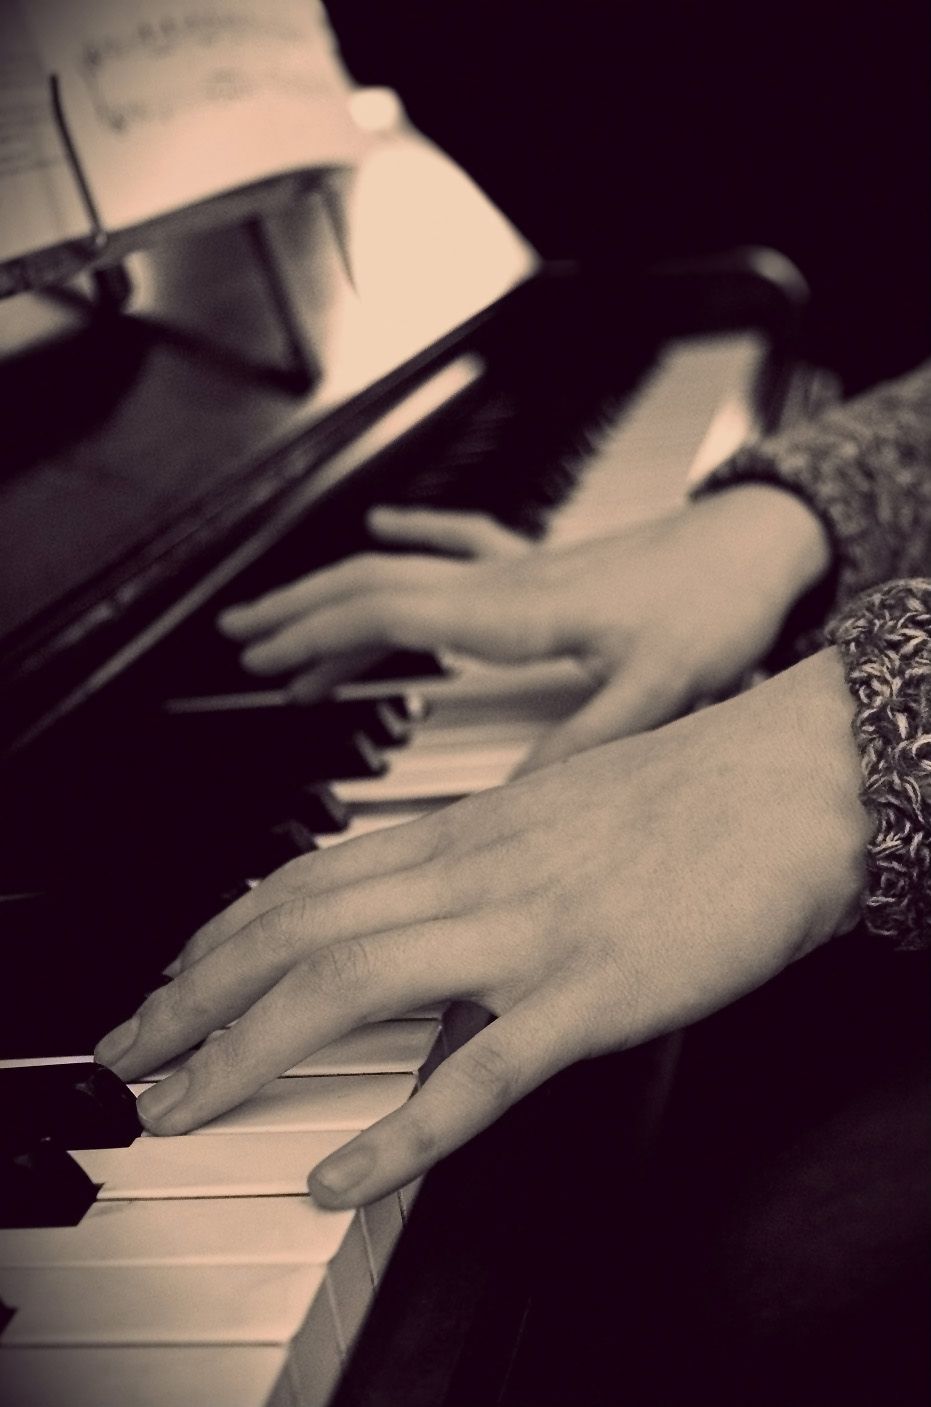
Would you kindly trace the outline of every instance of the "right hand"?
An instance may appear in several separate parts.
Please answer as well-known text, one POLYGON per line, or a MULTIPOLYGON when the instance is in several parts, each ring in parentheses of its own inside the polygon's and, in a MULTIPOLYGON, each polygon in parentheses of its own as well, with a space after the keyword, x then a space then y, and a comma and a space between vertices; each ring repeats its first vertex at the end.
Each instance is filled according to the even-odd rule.
POLYGON ((370 515, 370 527, 385 539, 459 552, 459 556, 369 553, 355 556, 220 616, 222 632, 244 643, 243 667, 260 675, 300 670, 300 696, 305 699, 326 691, 353 660, 389 649, 452 649, 492 661, 515 662, 573 655, 594 680, 595 692, 575 715, 548 734, 523 765, 525 771, 610 739, 653 728, 681 714, 700 699, 726 693, 768 652, 790 607, 827 569, 830 554, 821 524, 799 500, 780 489, 748 484, 701 499, 670 515, 612 536, 561 549, 535 548, 486 519, 470 515, 379 508, 370 515))
POLYGON ((641 1042, 694 1021, 757 986, 855 921, 870 822, 857 797, 862 778, 851 726, 853 706, 837 649, 825 650, 743 695, 647 734, 606 745, 395 827, 293 860, 208 923, 186 944, 174 981, 152 993, 132 1019, 105 1038, 95 1056, 130 1081, 187 1052, 182 1067, 141 1095, 138 1108, 147 1129, 158 1134, 181 1135, 232 1108, 307 1055, 368 1021, 389 1019, 431 1001, 464 996, 498 1017, 447 1059, 407 1104, 361 1134, 315 1171, 310 1190, 325 1206, 358 1206, 409 1182, 556 1071, 577 1060, 641 1042))

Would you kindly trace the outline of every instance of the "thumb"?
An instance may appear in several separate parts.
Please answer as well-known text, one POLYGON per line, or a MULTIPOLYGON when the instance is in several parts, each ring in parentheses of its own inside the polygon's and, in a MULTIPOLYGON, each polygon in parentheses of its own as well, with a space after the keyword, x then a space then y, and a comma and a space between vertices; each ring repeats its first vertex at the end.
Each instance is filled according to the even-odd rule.
POLYGON ((512 775, 520 776, 600 744, 657 727, 684 712, 691 699, 690 683, 673 666, 661 672, 653 666, 649 670, 632 665, 614 677, 568 719, 549 730, 512 775))
POLYGON ((388 507, 382 506, 371 509, 366 518, 366 525, 370 533, 382 542, 411 547, 425 548, 445 554, 468 558, 497 558, 523 555, 532 549, 533 544, 526 538, 505 528, 487 515, 465 511, 446 512, 429 509, 388 507))

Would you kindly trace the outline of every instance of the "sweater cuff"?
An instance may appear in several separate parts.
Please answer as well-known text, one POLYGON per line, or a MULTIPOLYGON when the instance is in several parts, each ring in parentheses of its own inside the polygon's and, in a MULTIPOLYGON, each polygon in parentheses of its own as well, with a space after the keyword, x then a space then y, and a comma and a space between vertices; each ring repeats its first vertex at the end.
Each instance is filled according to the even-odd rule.
POLYGON ((931 556, 931 363, 901 380, 879 386, 867 394, 827 411, 816 419, 741 449, 692 490, 696 497, 741 484, 758 483, 780 488, 799 497, 822 523, 831 544, 834 567, 830 583, 833 604, 820 592, 818 605, 839 606, 862 591, 895 577, 907 577, 927 571, 931 556))
POLYGON ((931 579, 892 581, 853 600, 827 624, 827 639, 839 648, 848 684, 855 702, 853 729, 864 773, 860 797, 873 821, 873 835, 867 851, 867 881, 862 910, 867 929, 905 951, 928 947, 931 918, 931 579))

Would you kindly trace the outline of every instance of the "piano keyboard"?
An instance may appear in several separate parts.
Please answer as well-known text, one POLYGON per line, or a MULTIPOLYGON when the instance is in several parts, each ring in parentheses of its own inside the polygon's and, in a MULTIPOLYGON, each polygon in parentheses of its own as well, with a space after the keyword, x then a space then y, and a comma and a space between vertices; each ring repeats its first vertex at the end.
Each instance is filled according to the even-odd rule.
MULTIPOLYGON (((411 1187, 357 1213, 320 1210, 306 1195, 307 1173, 320 1159, 408 1099, 438 1060, 475 1030, 475 1012, 452 1006, 367 1026, 314 1053, 242 1106, 185 1138, 155 1138, 143 1133, 124 1147, 74 1147, 70 1155, 97 1188, 92 1204, 76 1225, 15 1226, 0 1233, 0 1297, 10 1313, 0 1333, 0 1401, 29 1407, 324 1407, 332 1395, 417 1193, 411 1187)), ((432 708, 408 745, 393 748, 383 776, 331 780, 329 787, 350 814, 346 829, 315 836, 318 846, 332 845, 414 817, 461 795, 504 782, 546 728, 577 706, 592 686, 580 670, 567 660, 510 669, 459 662, 448 674, 429 679, 356 682, 336 689, 336 705, 417 690, 432 708)), ((618 429, 608 434, 577 494, 557 518, 551 537, 560 542, 603 533, 671 507, 681 498, 686 470, 708 451, 708 432, 728 434, 752 421, 746 392, 763 352, 757 338, 731 336, 675 344, 618 429)), ((68 1061, 4 1061, 3 1076, 68 1061)))

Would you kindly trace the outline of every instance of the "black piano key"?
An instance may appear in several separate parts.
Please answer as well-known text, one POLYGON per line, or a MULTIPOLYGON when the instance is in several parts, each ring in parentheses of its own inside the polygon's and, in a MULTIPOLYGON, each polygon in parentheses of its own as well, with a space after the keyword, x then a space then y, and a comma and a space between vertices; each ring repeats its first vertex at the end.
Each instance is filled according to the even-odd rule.
POLYGON ((97 1186, 62 1145, 50 1139, 43 1139, 33 1147, 17 1153, 0 1153, 0 1228, 18 1228, 76 1226, 96 1199, 97 1186))
POLYGON ((300 788, 290 801, 290 809, 294 819, 300 821, 314 834, 336 834, 346 829, 349 823, 350 815, 348 808, 328 787, 321 785, 307 785, 300 788))
POLYGON ((174 699, 165 704, 165 734, 168 745, 187 757, 199 772, 213 771, 225 779, 298 777, 305 781, 323 781, 380 775, 387 765, 374 743, 339 703, 305 704, 291 702, 285 695, 270 703, 266 693, 252 703, 248 695, 212 696, 201 699, 174 699))
POLYGON ((365 732, 355 731, 323 761, 323 769, 319 778, 308 776, 307 781, 317 780, 328 781, 332 780, 381 776, 388 770, 388 763, 376 745, 365 732))
POLYGON ((404 721, 409 728, 424 721, 430 714, 432 707, 430 700, 421 693, 414 690, 384 697, 379 701, 391 709, 392 713, 404 721))
POLYGON ((44 1138, 52 1138, 66 1148, 126 1147, 142 1132, 136 1111, 135 1099, 128 1087, 110 1070, 91 1062, 0 1068, 0 1144, 15 1151, 30 1148, 44 1138))
POLYGON ((337 706, 354 728, 360 731, 379 747, 391 747, 398 746, 408 741, 412 734, 412 719, 404 706, 399 706, 395 698, 374 700, 357 700, 342 702, 337 706))
POLYGON ((299 821, 286 820, 272 826, 255 840, 247 853, 245 862, 250 878, 261 879, 291 860, 314 851, 316 847, 314 836, 308 828, 299 821))

